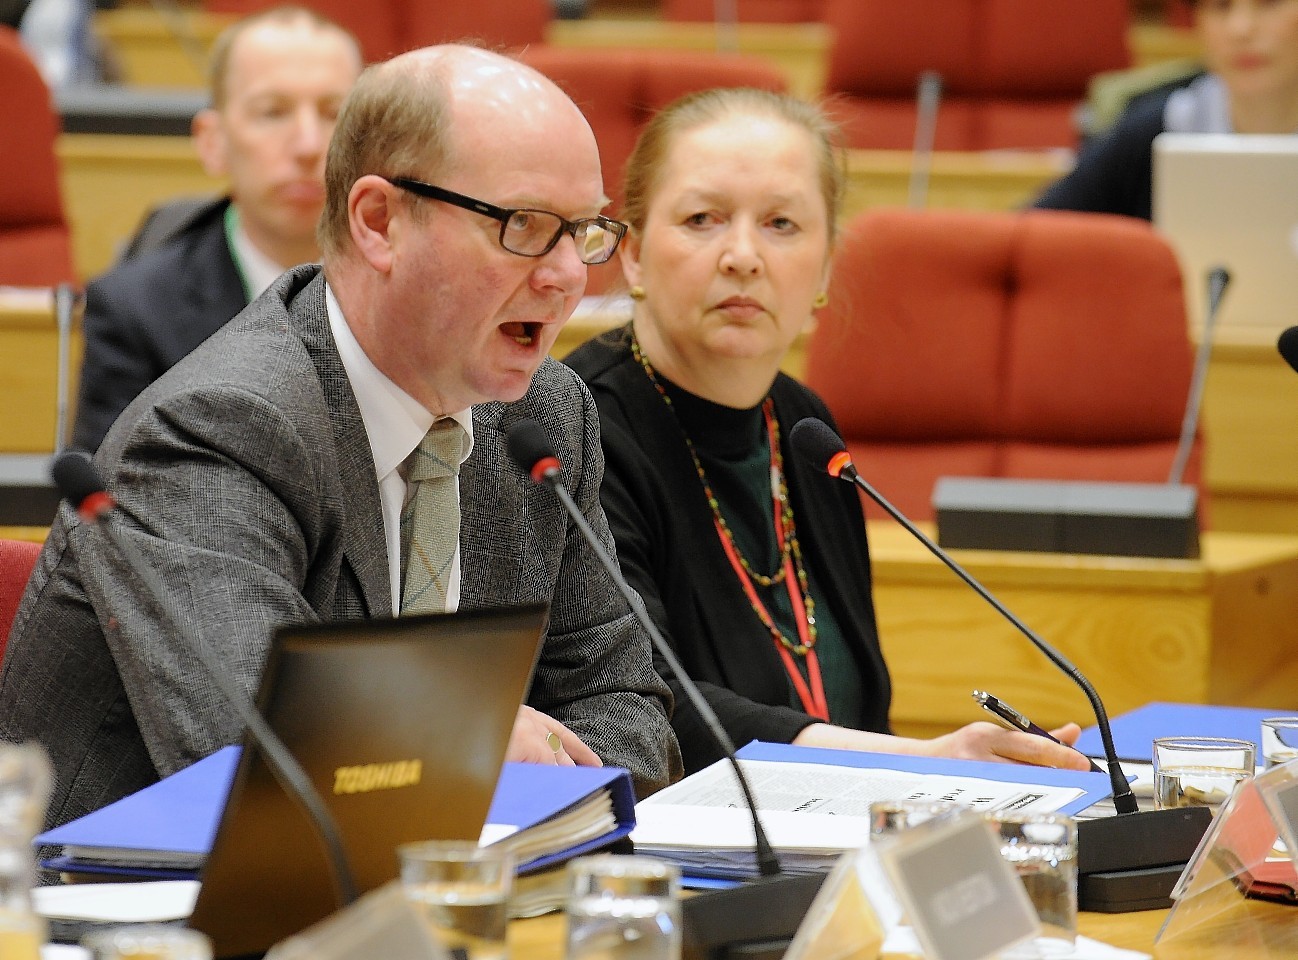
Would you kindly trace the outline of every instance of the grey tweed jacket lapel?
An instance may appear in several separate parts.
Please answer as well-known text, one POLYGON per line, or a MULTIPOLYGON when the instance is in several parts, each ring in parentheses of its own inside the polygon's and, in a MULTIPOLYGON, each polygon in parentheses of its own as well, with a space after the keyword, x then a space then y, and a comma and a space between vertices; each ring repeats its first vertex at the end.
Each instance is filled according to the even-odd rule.
POLYGON ((339 482, 347 493, 347 520, 343 537, 344 555, 361 587, 368 616, 387 616, 393 614, 386 545, 376 472, 369 443, 357 402, 330 331, 325 303, 323 274, 314 279, 290 304, 289 319, 301 338, 316 367, 327 405, 332 413, 332 425, 340 472, 339 482))

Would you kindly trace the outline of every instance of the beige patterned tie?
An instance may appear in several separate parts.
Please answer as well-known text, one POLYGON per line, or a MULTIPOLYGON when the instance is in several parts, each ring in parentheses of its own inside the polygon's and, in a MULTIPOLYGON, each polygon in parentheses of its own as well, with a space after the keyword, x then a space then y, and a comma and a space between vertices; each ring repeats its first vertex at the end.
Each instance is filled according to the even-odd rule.
POLYGON ((401 515, 401 531, 404 565, 401 613, 405 615, 445 611, 453 557, 458 543, 460 520, 457 492, 457 475, 467 434, 458 422, 448 418, 436 422, 418 446, 409 464, 407 479, 413 491, 401 515))

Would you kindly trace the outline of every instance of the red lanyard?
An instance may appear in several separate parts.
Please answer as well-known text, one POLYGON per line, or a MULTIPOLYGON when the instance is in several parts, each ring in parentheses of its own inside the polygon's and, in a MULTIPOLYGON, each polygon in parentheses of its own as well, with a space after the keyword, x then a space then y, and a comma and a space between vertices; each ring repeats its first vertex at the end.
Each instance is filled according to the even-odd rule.
MULTIPOLYGON (((771 634, 792 683, 806 712, 824 722, 830 721, 818 660, 810 633, 809 621, 799 579, 795 572, 792 551, 784 559, 784 581, 792 605, 799 641, 797 652, 805 658, 810 687, 799 670, 788 640, 783 636, 770 613, 760 599, 750 578, 740 562, 731 539, 718 521, 713 522, 726 555, 753 609, 771 634)), ((772 496, 775 534, 780 553, 784 552, 785 532, 782 520, 783 508, 777 486, 773 483, 772 496)), ((770 415, 767 410, 767 427, 771 445, 771 468, 773 477, 778 467, 775 446, 778 441, 770 415)))

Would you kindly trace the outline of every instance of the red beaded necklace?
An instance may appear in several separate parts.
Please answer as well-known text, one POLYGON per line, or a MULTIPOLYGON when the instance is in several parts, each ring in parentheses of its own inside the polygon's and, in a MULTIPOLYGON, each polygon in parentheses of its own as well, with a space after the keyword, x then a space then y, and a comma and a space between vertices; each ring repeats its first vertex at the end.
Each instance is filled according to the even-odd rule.
POLYGON ((631 343, 633 356, 642 367, 676 421, 702 486, 722 548, 754 612, 770 634, 792 683, 806 712, 827 723, 829 716, 818 659, 814 649, 817 637, 814 601, 810 594, 784 474, 778 421, 769 395, 763 402, 762 409, 770 450, 771 487, 775 537, 781 555, 777 570, 769 576, 757 572, 743 555, 724 517, 696 450, 678 417, 670 398, 633 333, 631 343), (798 636, 795 642, 782 632, 756 592, 754 581, 766 588, 784 582, 792 605, 798 636), (804 658, 808 669, 805 680, 794 659, 795 655, 804 658))

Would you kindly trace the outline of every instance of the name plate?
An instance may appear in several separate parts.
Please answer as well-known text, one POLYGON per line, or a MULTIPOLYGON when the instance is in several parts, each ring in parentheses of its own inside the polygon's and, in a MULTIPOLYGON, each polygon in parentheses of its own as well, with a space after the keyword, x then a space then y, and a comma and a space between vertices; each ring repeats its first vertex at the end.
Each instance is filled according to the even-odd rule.
POLYGON ((993 833, 980 814, 964 811, 950 816, 942 816, 910 828, 880 847, 879 855, 927 957, 943 960, 977 960, 993 956, 1039 935, 1039 918, 1017 874, 1003 858, 993 833))

